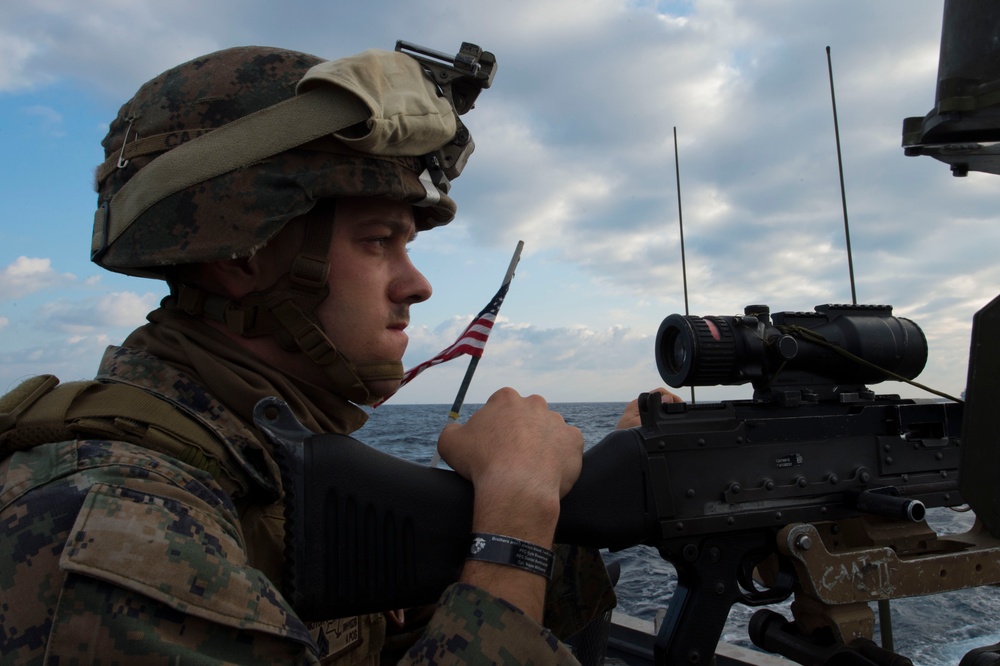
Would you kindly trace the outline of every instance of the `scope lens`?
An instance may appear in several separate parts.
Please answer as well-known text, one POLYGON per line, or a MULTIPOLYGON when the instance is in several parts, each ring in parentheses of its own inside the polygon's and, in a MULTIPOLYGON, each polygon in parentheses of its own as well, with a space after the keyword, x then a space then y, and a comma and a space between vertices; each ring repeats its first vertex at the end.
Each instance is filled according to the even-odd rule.
POLYGON ((690 372, 692 363, 697 355, 690 323, 684 316, 675 314, 667 317, 661 324, 657 334, 655 351, 657 367, 661 376, 670 386, 677 387, 683 386, 685 380, 690 372))
POLYGON ((681 371, 689 357, 689 353, 686 338, 680 334, 679 330, 675 328, 671 328, 666 331, 663 350, 667 351, 665 360, 667 366, 672 373, 677 373, 681 371))
POLYGON ((724 317, 702 317, 673 314, 664 319, 657 334, 656 345, 656 363, 661 377, 672 387, 743 383, 747 380, 740 375, 734 336, 735 323, 724 317))

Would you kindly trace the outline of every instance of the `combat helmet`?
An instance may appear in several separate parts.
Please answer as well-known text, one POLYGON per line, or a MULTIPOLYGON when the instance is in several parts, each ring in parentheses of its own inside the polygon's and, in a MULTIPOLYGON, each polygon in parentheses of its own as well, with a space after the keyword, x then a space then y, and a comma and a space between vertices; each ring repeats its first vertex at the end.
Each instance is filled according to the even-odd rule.
MULTIPOLYGON (((320 201, 343 196, 381 197, 413 204, 418 229, 426 229, 452 221, 457 208, 448 194, 451 180, 458 176, 475 144, 458 116, 471 108, 477 92, 493 83, 495 57, 467 43, 455 58, 400 42, 394 52, 374 50, 332 61, 296 51, 254 46, 225 49, 176 66, 143 85, 121 108, 104 139, 105 160, 96 170, 98 201, 92 241, 92 260, 107 269, 132 275, 170 280, 173 266, 252 256, 291 220, 304 215, 320 201)), ((285 348, 305 350, 320 365, 333 367, 346 365, 313 318, 313 310, 325 297, 330 226, 309 222, 304 247, 288 275, 270 290, 233 302, 188 286, 171 283, 172 304, 191 313, 213 317, 241 336, 276 335, 285 348)))

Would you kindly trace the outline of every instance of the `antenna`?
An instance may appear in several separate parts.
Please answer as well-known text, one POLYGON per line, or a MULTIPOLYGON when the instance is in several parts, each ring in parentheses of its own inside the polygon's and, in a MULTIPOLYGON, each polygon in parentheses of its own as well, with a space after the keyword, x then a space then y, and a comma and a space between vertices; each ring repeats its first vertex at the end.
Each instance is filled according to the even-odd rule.
MULTIPOLYGON (((852 299, 852 304, 857 305, 856 289, 853 264, 844 180, 840 139, 833 76, 831 50, 830 46, 826 46, 831 96, 837 151, 842 204, 852 299)), ((880 626, 883 648, 894 651, 894 644, 889 600, 879 600, 877 604, 879 614, 880 626)))
MULTIPOLYGON (((686 270, 686 261, 683 226, 683 219, 681 201, 681 193, 679 169, 679 158, 676 126, 673 126, 673 132, 675 159, 675 167, 679 225, 680 233, 680 241, 682 264, 682 272, 685 312, 686 316, 690 315, 689 308, 688 290, 686 270)), ((695 389, 692 385, 690 388, 691 396, 691 402, 695 403, 695 389)))
POLYGON ((857 301, 851 244, 847 208, 841 149, 832 67, 831 48, 827 45, 826 50, 828 65, 830 87, 837 152, 840 183, 848 262, 852 300, 852 304, 856 305, 857 301))

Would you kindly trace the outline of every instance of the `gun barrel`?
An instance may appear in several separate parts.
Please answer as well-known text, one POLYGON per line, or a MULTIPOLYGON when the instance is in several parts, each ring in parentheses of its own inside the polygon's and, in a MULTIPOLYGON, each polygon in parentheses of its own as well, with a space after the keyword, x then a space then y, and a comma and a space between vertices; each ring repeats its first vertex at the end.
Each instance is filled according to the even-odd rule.
POLYGON ((926 508, 923 502, 915 499, 899 496, 897 488, 883 488, 863 491, 859 493, 851 493, 848 499, 858 511, 894 519, 907 520, 913 522, 921 522, 926 515, 926 508))

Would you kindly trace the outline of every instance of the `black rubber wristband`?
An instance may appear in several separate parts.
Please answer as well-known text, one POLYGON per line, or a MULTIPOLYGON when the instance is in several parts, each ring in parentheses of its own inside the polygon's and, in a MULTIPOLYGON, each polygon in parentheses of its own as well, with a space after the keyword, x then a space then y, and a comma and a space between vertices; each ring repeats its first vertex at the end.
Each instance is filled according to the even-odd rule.
POLYGON ((467 560, 485 561, 517 568, 551 579, 553 575, 555 556, 553 551, 525 541, 511 537, 488 533, 473 533, 467 560))

